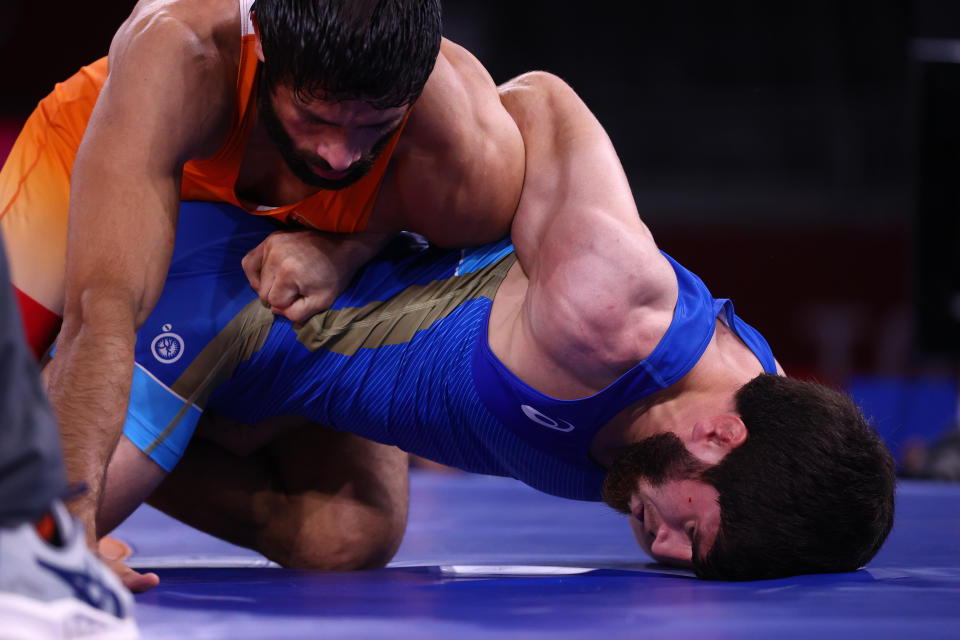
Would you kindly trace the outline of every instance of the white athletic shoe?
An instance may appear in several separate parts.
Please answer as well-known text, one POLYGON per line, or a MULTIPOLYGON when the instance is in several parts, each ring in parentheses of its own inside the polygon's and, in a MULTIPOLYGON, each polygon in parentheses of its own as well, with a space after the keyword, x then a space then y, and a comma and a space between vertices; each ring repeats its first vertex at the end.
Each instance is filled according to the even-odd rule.
POLYGON ((133 597, 110 570, 88 550, 82 528, 61 503, 57 502, 50 508, 62 545, 56 546, 48 543, 39 536, 31 522, 9 528, 0 528, 0 640, 35 640, 58 639, 123 640, 138 638, 137 627, 132 617, 133 597))

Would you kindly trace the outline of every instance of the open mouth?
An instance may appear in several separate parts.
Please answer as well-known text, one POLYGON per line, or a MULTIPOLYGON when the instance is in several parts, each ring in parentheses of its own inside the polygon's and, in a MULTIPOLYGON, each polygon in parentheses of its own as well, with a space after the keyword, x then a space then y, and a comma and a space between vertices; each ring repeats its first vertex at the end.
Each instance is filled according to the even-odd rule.
POLYGON ((350 171, 344 170, 339 171, 323 169, 314 165, 310 165, 311 170, 319 177, 330 180, 338 180, 347 176, 350 171))

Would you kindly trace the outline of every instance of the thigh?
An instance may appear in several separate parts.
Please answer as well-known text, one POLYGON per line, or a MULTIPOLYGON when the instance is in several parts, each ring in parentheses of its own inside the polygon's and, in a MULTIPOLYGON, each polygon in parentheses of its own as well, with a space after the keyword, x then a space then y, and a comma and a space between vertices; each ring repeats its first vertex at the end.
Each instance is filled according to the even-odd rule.
POLYGON ((406 528, 409 484, 408 455, 398 448, 381 444, 344 431, 336 431, 312 424, 287 433, 269 446, 269 454, 276 464, 288 496, 297 496, 304 511, 301 516, 294 516, 290 525, 305 537, 296 547, 302 564, 313 564, 311 558, 331 551, 320 549, 312 533, 328 528, 339 540, 340 565, 360 564, 364 566, 386 564, 398 549, 406 528), (331 501, 336 507, 337 521, 326 523, 322 505, 331 501))
POLYGON ((408 455, 396 447, 383 445, 352 434, 308 424, 285 434, 268 446, 268 454, 275 464, 286 494, 297 506, 287 514, 286 539, 297 537, 294 548, 297 564, 301 566, 332 565, 345 568, 381 566, 389 561, 399 547, 406 525, 408 505, 408 455), (328 504, 332 506, 337 518, 329 521, 328 504))
MULTIPOLYGON (((281 435, 249 455, 239 455, 203 437, 195 437, 178 465, 150 498, 150 503, 182 521, 228 541, 256 550, 285 567, 331 570, 368 568, 385 565, 398 549, 406 524, 408 494, 407 455, 398 449, 375 443, 346 432, 338 432, 298 418, 283 418, 262 426, 281 435)), ((225 419, 217 419, 217 431, 224 429, 225 419)), ((197 434, 208 431, 201 423, 197 434)), ((257 428, 252 426, 235 425, 239 428, 257 428)))

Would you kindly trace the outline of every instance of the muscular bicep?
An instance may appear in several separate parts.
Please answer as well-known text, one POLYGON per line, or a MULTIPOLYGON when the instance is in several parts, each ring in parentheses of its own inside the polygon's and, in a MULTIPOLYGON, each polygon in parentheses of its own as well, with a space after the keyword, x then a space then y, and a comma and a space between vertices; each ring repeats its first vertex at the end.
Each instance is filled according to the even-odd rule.
POLYGON ((519 262, 530 280, 523 308, 537 347, 561 360, 566 350, 589 354, 578 365, 596 379, 604 378, 598 371, 621 371, 650 354, 669 324, 678 294, 677 279, 670 265, 658 250, 649 229, 643 224, 615 149, 599 122, 571 88, 558 77, 538 72, 524 75, 501 87, 501 98, 523 134, 526 162, 525 183, 511 233, 519 262))
POLYGON ((110 72, 93 111, 75 162, 72 175, 68 242, 67 313, 91 290, 107 291, 119 301, 130 304, 139 321, 144 318, 160 292, 172 249, 182 168, 187 159, 214 151, 230 117, 228 91, 217 50, 191 27, 171 15, 159 14, 139 18, 135 13, 119 31, 110 49, 110 72))
POLYGON ((526 163, 523 191, 511 231, 519 260, 533 282, 550 279, 558 270, 577 271, 575 280, 612 279, 610 273, 627 272, 634 281, 629 289, 638 299, 630 300, 630 306, 644 306, 652 301, 671 306, 673 293, 671 270, 660 254, 649 230, 641 219, 627 179, 613 145, 600 123, 571 88, 559 78, 548 73, 534 72, 519 77, 501 87, 500 94, 504 105, 516 122, 523 137, 526 163))
POLYGON ((395 178, 404 218, 411 221, 413 229, 441 246, 472 246, 495 240, 507 235, 520 195, 524 174, 523 142, 516 124, 501 104, 495 83, 481 63, 462 47, 445 40, 435 69, 411 115, 406 134, 417 147, 398 159, 395 178))

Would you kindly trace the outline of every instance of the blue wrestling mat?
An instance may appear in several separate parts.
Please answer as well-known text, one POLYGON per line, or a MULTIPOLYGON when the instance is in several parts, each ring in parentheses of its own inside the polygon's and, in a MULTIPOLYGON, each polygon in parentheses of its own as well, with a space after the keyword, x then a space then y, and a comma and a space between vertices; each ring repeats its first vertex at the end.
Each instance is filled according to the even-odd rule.
POLYGON ((229 545, 188 528, 145 506, 116 531, 136 549, 130 563, 138 569, 155 569, 162 581, 156 589, 138 597, 136 614, 143 638, 159 639, 465 638, 908 638, 960 638, 960 485, 903 482, 898 492, 896 524, 885 546, 868 568, 858 572, 743 583, 703 583, 687 573, 651 564, 635 545, 623 517, 600 504, 573 502, 547 496, 509 479, 420 471, 412 473, 410 519, 406 538, 393 563, 384 570, 350 573, 308 573, 276 568, 255 553, 229 545))

